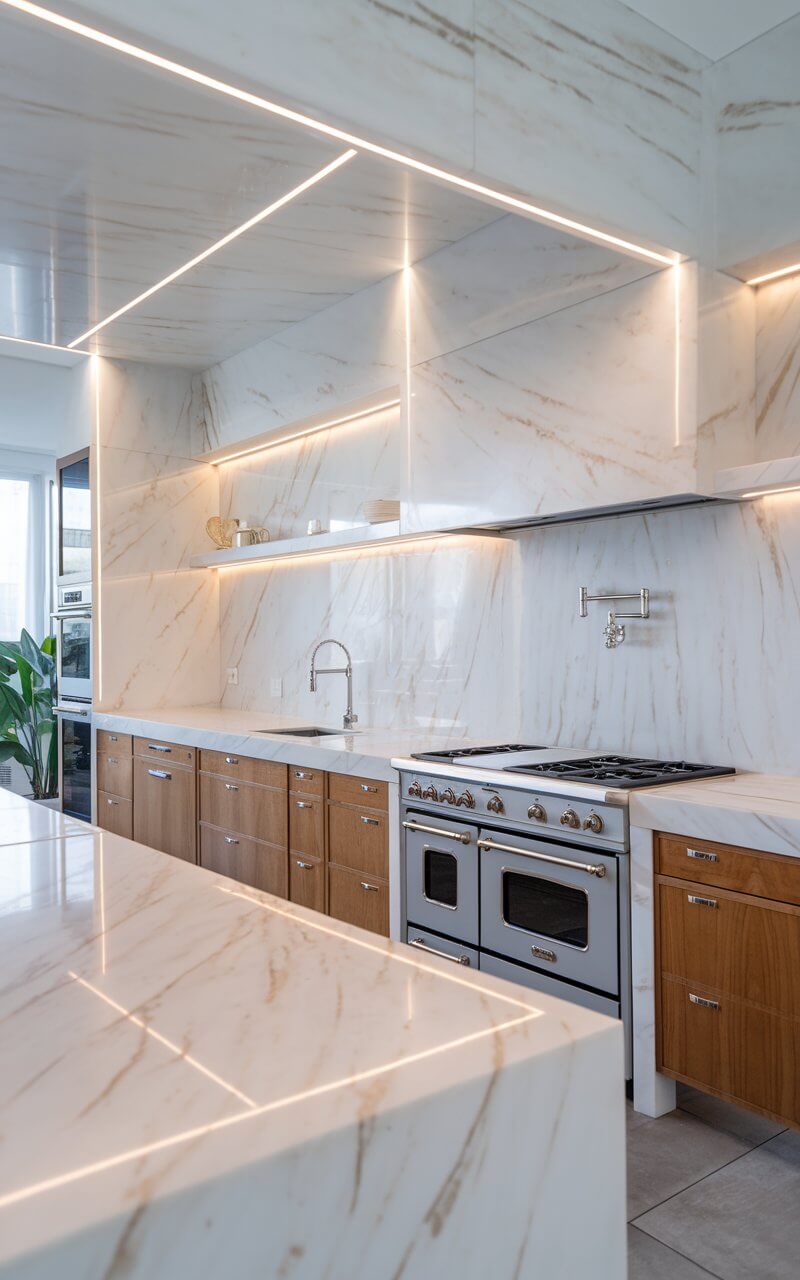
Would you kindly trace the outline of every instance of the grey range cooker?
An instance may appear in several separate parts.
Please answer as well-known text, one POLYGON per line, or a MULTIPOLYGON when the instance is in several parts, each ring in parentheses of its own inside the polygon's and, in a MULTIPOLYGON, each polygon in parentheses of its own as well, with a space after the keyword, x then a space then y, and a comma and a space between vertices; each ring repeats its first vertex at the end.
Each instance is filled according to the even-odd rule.
POLYGON ((426 753, 392 761, 400 773, 402 838, 403 938, 415 948, 509 979, 622 1019, 626 1034, 626 1075, 631 1076, 631 976, 628 792, 633 788, 733 773, 734 769, 674 761, 661 761, 567 749, 506 744, 426 753))

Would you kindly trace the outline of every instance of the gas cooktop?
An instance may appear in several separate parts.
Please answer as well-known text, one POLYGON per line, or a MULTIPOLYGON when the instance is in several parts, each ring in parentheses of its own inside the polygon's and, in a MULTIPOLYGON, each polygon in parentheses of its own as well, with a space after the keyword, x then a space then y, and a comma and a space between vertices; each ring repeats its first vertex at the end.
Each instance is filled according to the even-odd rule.
POLYGON ((566 781, 590 783, 601 782, 626 789, 725 775, 736 773, 732 767, 704 765, 683 761, 665 761, 617 755, 598 755, 581 758, 537 764, 531 763, 504 766, 504 771, 542 777, 562 779, 566 781))
POLYGON ((482 747, 464 747, 426 752, 412 753, 411 759, 441 763, 455 763, 465 760, 473 761, 476 757, 506 755, 512 753, 544 750, 540 745, 501 744, 482 747))

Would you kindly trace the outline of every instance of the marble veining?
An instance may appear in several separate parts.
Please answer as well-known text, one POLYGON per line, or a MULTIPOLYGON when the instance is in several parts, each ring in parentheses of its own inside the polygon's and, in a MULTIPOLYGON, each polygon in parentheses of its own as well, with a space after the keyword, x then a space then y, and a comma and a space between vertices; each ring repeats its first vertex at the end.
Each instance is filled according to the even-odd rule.
POLYGON ((554 1276, 587 1272, 615 1280, 624 1264, 624 1158, 620 1028, 612 1020, 483 975, 466 976, 411 951, 105 833, 64 840, 45 870, 36 843, 8 849, 0 865, 0 935, 9 981, 0 997, 0 1019, 11 1029, 1 1087, 6 1157, 0 1188, 0 1268, 26 1280, 70 1273, 98 1279, 124 1264, 127 1276, 170 1277, 220 1266, 237 1279, 264 1270, 297 1278, 398 1275, 414 1280, 455 1267, 469 1280, 533 1257, 554 1276), (488 1227, 473 1207, 502 1189, 503 1214, 488 1227), (581 1233, 564 1233, 564 1205, 585 1200, 581 1233), (34 867, 38 871, 27 901, 20 902, 18 881, 34 867), (526 1116, 526 1143, 518 1143, 520 1113, 526 1116))

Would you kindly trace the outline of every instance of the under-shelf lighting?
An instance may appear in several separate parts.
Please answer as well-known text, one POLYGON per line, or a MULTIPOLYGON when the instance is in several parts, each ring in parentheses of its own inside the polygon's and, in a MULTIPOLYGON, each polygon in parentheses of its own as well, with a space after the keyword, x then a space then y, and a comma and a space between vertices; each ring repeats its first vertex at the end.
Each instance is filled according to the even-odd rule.
POLYGON ((746 283, 751 286, 757 286, 793 274, 800 272, 800 262, 788 266, 774 271, 749 279, 746 283))
POLYGON ((458 537, 482 537, 495 539, 498 535, 481 531, 476 533, 452 534, 436 532, 402 535, 389 535, 385 538, 349 546, 302 549, 283 555, 270 555, 269 544, 263 544, 263 555, 259 557, 252 556, 240 559, 230 559, 222 563, 205 566, 221 572, 227 570, 258 569, 286 564, 296 565, 299 561, 314 560, 329 560, 384 553, 435 541, 452 543, 458 537))
POLYGON ((800 484, 789 484, 787 485, 750 491, 746 492, 741 495, 742 499, 754 499, 773 495, 800 492, 800 484))
POLYGON ((305 438, 326 430, 361 420, 386 410, 398 407, 401 402, 399 397, 395 397, 379 404, 319 423, 297 431, 226 453, 208 460, 211 465, 218 466, 240 458, 276 448, 290 442, 305 438))
POLYGON ((502 206, 668 267, 681 259, 680 255, 663 253, 536 205, 528 201, 419 160, 412 156, 382 146, 179 63, 27 0, 0 0, 2 4, 134 59, 216 92, 295 123, 317 134, 321 134, 424 174, 502 206))

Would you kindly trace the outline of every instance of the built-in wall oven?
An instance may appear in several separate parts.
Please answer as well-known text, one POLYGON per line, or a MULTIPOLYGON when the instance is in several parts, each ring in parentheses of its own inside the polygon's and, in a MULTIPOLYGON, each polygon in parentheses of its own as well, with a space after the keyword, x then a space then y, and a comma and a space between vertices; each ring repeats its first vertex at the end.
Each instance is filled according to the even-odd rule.
POLYGON ((87 821, 91 821, 92 789, 92 590, 90 582, 76 582, 58 586, 58 608, 51 617, 56 640, 57 700, 55 711, 58 724, 59 768, 59 796, 63 812, 87 821))

